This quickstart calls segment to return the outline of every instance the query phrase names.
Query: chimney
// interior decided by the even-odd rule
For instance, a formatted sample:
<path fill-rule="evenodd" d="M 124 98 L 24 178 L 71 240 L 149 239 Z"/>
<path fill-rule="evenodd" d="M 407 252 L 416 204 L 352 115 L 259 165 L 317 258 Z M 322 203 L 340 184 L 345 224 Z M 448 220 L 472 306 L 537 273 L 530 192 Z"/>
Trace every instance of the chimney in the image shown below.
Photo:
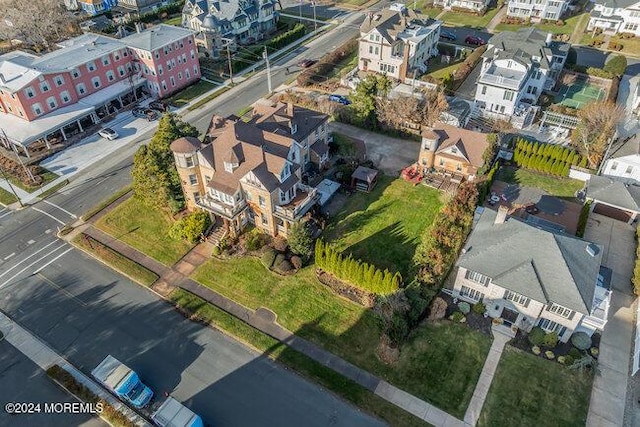
<path fill-rule="evenodd" d="M 547 33 L 546 40 L 545 42 L 546 46 L 549 46 L 551 43 L 553 39 L 552 33 L 548 32 L 550 33 Z"/>
<path fill-rule="evenodd" d="M 506 221 L 508 215 L 508 211 L 509 211 L 508 207 L 504 205 L 500 205 L 495 219 L 494 222 L 495 225 L 502 224 Z"/>
<path fill-rule="evenodd" d="M 287 105 L 286 114 L 291 117 L 293 117 L 294 113 L 294 106 L 292 102 L 288 102 Z"/>
<path fill-rule="evenodd" d="M 141 33 L 142 31 L 142 24 L 140 22 L 136 22 L 135 27 L 137 33 Z"/>
<path fill-rule="evenodd" d="M 0 84 L 6 84 L 6 79 L 4 75 L 5 74 L 0 73 Z"/>

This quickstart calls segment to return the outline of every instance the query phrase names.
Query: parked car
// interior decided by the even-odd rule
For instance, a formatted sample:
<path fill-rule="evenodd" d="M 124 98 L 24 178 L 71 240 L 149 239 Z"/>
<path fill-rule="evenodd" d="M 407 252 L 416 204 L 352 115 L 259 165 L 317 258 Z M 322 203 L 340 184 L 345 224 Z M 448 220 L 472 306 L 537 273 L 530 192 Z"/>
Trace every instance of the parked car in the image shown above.
<path fill-rule="evenodd" d="M 134 117 L 141 118 L 145 118 L 150 121 L 152 121 L 158 118 L 159 117 L 159 113 L 155 110 L 150 108 L 146 108 L 136 107 L 137 108 L 133 108 L 132 113 Z"/>
<path fill-rule="evenodd" d="M 114 140 L 118 138 L 119 134 L 114 130 L 110 128 L 103 128 L 98 132 L 99 136 L 108 140 Z"/>
<path fill-rule="evenodd" d="M 339 103 L 343 105 L 350 105 L 351 103 L 351 101 L 346 97 L 341 95 L 333 94 L 329 96 L 329 99 L 330 101 Z"/>
<path fill-rule="evenodd" d="M 145 109 L 140 107 L 136 107 L 132 109 L 132 113 L 134 117 L 141 118 L 146 118 L 146 116 Z"/>
<path fill-rule="evenodd" d="M 300 61 L 299 61 L 297 65 L 302 68 L 308 68 L 310 67 L 317 62 L 316 60 L 308 59 L 304 59 Z"/>
<path fill-rule="evenodd" d="M 465 38 L 465 43 L 478 46 L 481 46 L 486 44 L 486 41 L 476 36 L 475 36 L 470 35 Z"/>
<path fill-rule="evenodd" d="M 447 40 L 454 41 L 457 39 L 457 36 L 452 32 L 444 30 L 441 30 L 440 34 L 440 38 L 443 39 Z"/>
<path fill-rule="evenodd" d="M 162 101 L 151 101 L 148 107 L 159 112 L 164 112 L 168 110 L 167 105 Z"/>
<path fill-rule="evenodd" d="M 532 204 L 527 206 L 526 205 L 525 212 L 531 215 L 535 215 L 539 213 L 540 211 L 538 207 L 534 204 Z"/>

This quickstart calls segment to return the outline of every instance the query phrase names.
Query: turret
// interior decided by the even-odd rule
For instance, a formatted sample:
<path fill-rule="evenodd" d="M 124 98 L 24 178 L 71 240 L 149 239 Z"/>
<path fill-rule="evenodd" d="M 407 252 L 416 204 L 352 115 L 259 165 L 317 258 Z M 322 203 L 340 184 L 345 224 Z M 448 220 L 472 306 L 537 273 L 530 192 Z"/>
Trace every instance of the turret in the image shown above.
<path fill-rule="evenodd" d="M 430 128 L 428 128 L 422 131 L 421 137 L 422 136 L 420 152 L 419 157 L 419 164 L 426 168 L 430 168 L 434 166 L 435 154 L 439 146 L 440 141 L 440 137 L 438 133 Z"/>
<path fill-rule="evenodd" d="M 172 142 L 170 148 L 173 153 L 182 188 L 188 208 L 192 208 L 196 206 L 204 192 L 204 185 L 201 181 L 198 164 L 198 158 L 197 154 L 203 144 L 195 137 L 182 137 Z"/>

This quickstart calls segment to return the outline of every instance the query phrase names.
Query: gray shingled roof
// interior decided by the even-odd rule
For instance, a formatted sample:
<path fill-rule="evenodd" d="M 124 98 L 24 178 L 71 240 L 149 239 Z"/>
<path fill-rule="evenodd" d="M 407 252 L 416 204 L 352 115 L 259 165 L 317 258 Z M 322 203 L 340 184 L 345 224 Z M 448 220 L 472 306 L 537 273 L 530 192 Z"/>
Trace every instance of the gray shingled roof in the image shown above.
<path fill-rule="evenodd" d="M 615 206 L 627 210 L 635 212 L 640 212 L 640 186 L 631 184 L 627 185 L 622 182 L 614 180 L 608 177 L 592 175 L 588 181 L 586 197 L 602 203 Z"/>
<path fill-rule="evenodd" d="M 188 29 L 171 25 L 161 24 L 138 33 L 134 33 L 121 39 L 122 42 L 131 47 L 136 48 L 143 49 L 147 51 L 152 51 L 179 40 L 190 35 L 194 32 Z"/>
<path fill-rule="evenodd" d="M 594 294 L 602 256 L 602 250 L 599 246 L 571 235 L 557 233 L 530 225 L 518 219 L 510 217 L 502 224 L 494 224 L 497 213 L 489 209 L 485 209 L 470 235 L 465 247 L 465 252 L 460 257 L 456 265 L 475 271 L 492 278 L 493 283 L 542 303 L 553 302 L 587 315 L 592 307 Z M 591 256 L 586 250 L 589 245 L 597 248 L 595 256 Z"/>
<path fill-rule="evenodd" d="M 619 158 L 634 155 L 640 155 L 640 135 L 635 134 L 628 139 L 620 139 L 612 144 L 611 151 L 609 157 L 611 159 Z"/>
<path fill-rule="evenodd" d="M 566 55 L 570 46 L 568 43 L 553 41 L 547 46 L 546 43 L 547 32 L 531 27 L 533 28 L 524 28 L 517 31 L 503 31 L 491 37 L 488 42 L 489 46 L 497 50 L 500 58 L 509 58 L 514 59 L 524 64 L 530 64 L 533 62 L 532 57 L 540 57 L 540 64 L 543 68 L 548 69 L 549 64 L 546 58 L 547 55 Z M 490 58 L 494 56 L 494 50 L 490 48 L 482 56 Z"/>
<path fill-rule="evenodd" d="M 594 0 L 594 3 L 610 8 L 626 8 L 638 3 L 638 0 Z"/>

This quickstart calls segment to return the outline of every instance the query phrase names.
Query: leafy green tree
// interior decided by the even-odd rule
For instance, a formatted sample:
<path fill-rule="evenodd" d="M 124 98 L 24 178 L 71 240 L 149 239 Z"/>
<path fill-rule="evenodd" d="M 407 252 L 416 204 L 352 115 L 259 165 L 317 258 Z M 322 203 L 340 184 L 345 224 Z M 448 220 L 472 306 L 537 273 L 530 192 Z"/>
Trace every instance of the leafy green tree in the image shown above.
<path fill-rule="evenodd" d="M 565 165 L 562 171 L 562 176 L 569 176 L 570 169 L 570 165 L 569 163 L 565 163 Z"/>
<path fill-rule="evenodd" d="M 582 168 L 587 168 L 588 166 L 588 161 L 586 157 L 582 157 L 577 165 Z"/>
<path fill-rule="evenodd" d="M 211 219 L 209 214 L 201 210 L 196 210 L 175 222 L 169 231 L 169 235 L 176 240 L 183 239 L 195 244 L 211 224 Z"/>
<path fill-rule="evenodd" d="M 150 208 L 163 209 L 167 206 L 171 196 L 169 190 L 171 187 L 171 179 L 167 171 L 162 168 L 162 162 L 157 154 L 144 145 L 139 148 L 135 154 L 131 172 L 132 176 L 132 184 L 134 192 L 134 196 Z"/>
<path fill-rule="evenodd" d="M 613 55 L 607 61 L 603 68 L 604 70 L 613 74 L 618 77 L 621 77 L 624 73 L 627 67 L 627 60 L 625 56 L 621 55 Z"/>
<path fill-rule="evenodd" d="M 380 76 L 371 74 L 362 80 L 352 92 L 350 98 L 352 102 L 349 107 L 353 114 L 354 121 L 358 126 L 373 128 L 377 128 L 376 103 L 377 96 L 386 97 L 391 87 L 391 81 L 385 76 Z"/>
<path fill-rule="evenodd" d="M 307 222 L 298 221 L 291 225 L 288 234 L 288 242 L 291 252 L 304 258 L 308 258 L 311 254 L 313 244 L 313 240 L 310 229 Z"/>

